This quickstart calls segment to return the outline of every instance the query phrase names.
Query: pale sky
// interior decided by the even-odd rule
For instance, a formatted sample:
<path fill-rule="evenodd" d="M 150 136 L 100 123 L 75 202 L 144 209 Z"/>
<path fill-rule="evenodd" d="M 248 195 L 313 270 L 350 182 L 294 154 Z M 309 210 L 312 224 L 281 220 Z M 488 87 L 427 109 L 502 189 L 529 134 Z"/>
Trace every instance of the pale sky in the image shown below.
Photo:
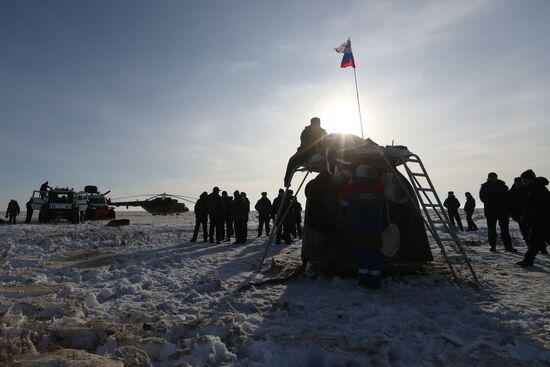
<path fill-rule="evenodd" d="M 88 184 L 98 185 L 102 191 L 112 190 L 112 197 L 165 192 L 196 196 L 216 185 L 226 191 L 243 190 L 254 203 L 265 190 L 272 199 L 281 185 L 286 163 L 299 143 L 299 134 L 312 116 L 318 116 L 327 131 L 360 134 L 352 68 L 340 69 L 341 56 L 332 50 L 351 36 L 366 134 L 380 144 L 405 144 L 423 159 L 442 198 L 452 189 L 463 203 L 465 190 L 476 196 L 489 171 L 496 171 L 508 184 L 525 169 L 532 168 L 539 175 L 550 176 L 550 132 L 550 1 L 138 1 L 134 0 L 54 1 L 4 0 L 0 2 L 0 210 L 4 210 L 12 197 L 23 205 L 42 182 L 81 189 Z"/>

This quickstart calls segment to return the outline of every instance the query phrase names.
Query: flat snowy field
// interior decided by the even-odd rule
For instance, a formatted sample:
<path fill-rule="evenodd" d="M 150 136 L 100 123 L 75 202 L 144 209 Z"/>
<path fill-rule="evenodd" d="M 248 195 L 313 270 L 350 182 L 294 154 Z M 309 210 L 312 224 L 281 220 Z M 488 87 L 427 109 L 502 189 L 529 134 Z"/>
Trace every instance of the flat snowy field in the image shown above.
<path fill-rule="evenodd" d="M 252 213 L 249 225 L 249 243 L 245 245 L 190 243 L 194 219 L 193 213 L 169 217 L 153 217 L 143 212 L 118 212 L 118 218 L 130 218 L 130 227 L 106 228 L 105 223 L 0 226 L 0 365 L 41 366 L 420 366 L 550 366 L 550 257 L 539 254 L 534 267 L 526 270 L 516 265 L 526 249 L 516 227 L 512 224 L 512 234 L 518 254 L 507 253 L 500 244 L 497 253 L 489 252 L 484 218 L 477 216 L 480 232 L 460 234 L 483 285 L 478 289 L 465 285 L 458 287 L 453 283 L 436 247 L 432 250 L 436 259 L 424 272 L 413 275 L 396 275 L 384 278 L 381 291 L 366 291 L 358 288 L 354 280 L 309 273 L 285 284 L 238 290 L 251 279 L 259 280 L 287 273 L 299 265 L 301 240 L 289 246 L 274 245 L 263 272 L 254 274 L 263 250 L 265 238 L 255 238 L 257 221 Z"/>

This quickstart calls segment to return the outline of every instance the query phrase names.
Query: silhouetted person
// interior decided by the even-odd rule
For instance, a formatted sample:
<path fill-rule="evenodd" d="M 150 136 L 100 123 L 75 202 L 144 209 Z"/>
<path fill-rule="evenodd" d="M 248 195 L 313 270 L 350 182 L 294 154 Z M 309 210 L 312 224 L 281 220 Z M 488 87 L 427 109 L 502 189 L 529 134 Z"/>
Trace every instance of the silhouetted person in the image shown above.
<path fill-rule="evenodd" d="M 452 226 L 456 228 L 457 224 L 461 232 L 463 230 L 463 225 L 462 225 L 458 210 L 460 207 L 460 203 L 455 196 L 453 191 L 449 191 L 446 199 L 443 204 L 447 209 L 450 220 Z M 455 219 L 457 221 L 455 226 Z"/>
<path fill-rule="evenodd" d="M 237 189 L 234 193 L 232 208 L 232 213 L 234 221 L 235 231 L 235 244 L 244 244 L 246 241 L 246 232 L 247 210 L 247 204 L 245 199 Z"/>
<path fill-rule="evenodd" d="M 274 200 L 272 206 L 272 211 L 271 216 L 274 221 L 275 222 L 279 209 L 281 203 L 284 196 L 284 190 L 279 188 L 278 195 Z M 282 212 L 281 215 L 283 214 Z"/>
<path fill-rule="evenodd" d="M 11 224 L 16 224 L 16 218 L 20 213 L 20 208 L 17 202 L 18 201 L 16 201 L 12 199 L 9 203 L 6 212 L 5 217 L 8 218 L 8 222 Z"/>
<path fill-rule="evenodd" d="M 282 202 L 282 209 L 280 213 L 281 218 L 274 217 L 279 225 L 276 234 L 276 244 L 281 244 L 281 239 L 287 244 L 292 244 L 291 235 L 291 230 L 293 222 L 293 214 L 289 207 L 292 201 L 292 190 L 289 190 L 286 198 L 284 198 L 284 191 L 279 189 L 279 196 L 274 200 L 273 207 L 275 217 L 278 213 L 279 207 Z"/>
<path fill-rule="evenodd" d="M 226 191 L 222 191 L 222 197 L 224 201 L 225 209 L 224 219 L 225 229 L 225 239 L 229 242 L 234 234 L 234 228 L 232 212 L 232 206 L 233 198 L 228 195 Z"/>
<path fill-rule="evenodd" d="M 496 227 L 497 221 L 499 225 L 502 239 L 506 251 L 517 252 L 512 246 L 509 230 L 509 209 L 508 188 L 502 180 L 499 180 L 496 173 L 492 172 L 488 174 L 487 181 L 481 185 L 479 196 L 484 205 L 484 213 L 487 221 L 490 250 L 496 252 L 496 242 L 497 236 Z"/>
<path fill-rule="evenodd" d="M 243 243 L 247 241 L 248 231 L 248 226 L 250 207 L 250 202 L 245 192 L 241 192 L 241 196 L 242 196 L 245 202 L 245 210 L 246 214 L 245 219 L 243 230 L 243 237 L 244 241 Z"/>
<path fill-rule="evenodd" d="M 265 225 L 265 231 L 267 236 L 269 236 L 270 230 L 270 220 L 272 209 L 271 201 L 267 197 L 267 192 L 262 192 L 261 195 L 262 197 L 256 202 L 255 209 L 257 210 L 259 218 L 258 237 L 262 235 L 263 228 Z"/>
<path fill-rule="evenodd" d="M 299 203 L 296 197 L 294 197 L 293 208 L 292 206 L 294 229 L 295 229 L 299 239 L 302 239 L 302 225 L 301 227 L 302 219 L 302 208 L 301 203 Z"/>
<path fill-rule="evenodd" d="M 381 265 L 382 259 L 379 250 L 382 246 L 382 232 L 384 228 L 384 205 L 385 201 L 383 188 L 378 177 L 377 170 L 365 164 L 357 166 L 355 178 L 345 186 L 340 194 L 340 202 L 342 207 L 350 243 L 357 255 L 357 277 L 360 285 L 371 289 L 381 288 Z"/>
<path fill-rule="evenodd" d="M 195 224 L 194 232 L 192 237 L 191 242 L 196 242 L 201 225 L 203 230 L 203 238 L 204 242 L 208 242 L 207 222 L 208 222 L 208 192 L 203 192 L 195 204 L 194 208 L 195 218 L 196 219 Z"/>
<path fill-rule="evenodd" d="M 214 243 L 214 231 L 216 234 L 216 243 L 220 244 L 223 239 L 223 231 L 225 210 L 224 203 L 222 198 L 219 194 L 219 188 L 214 186 L 212 193 L 208 195 L 207 205 L 209 218 L 210 220 L 209 235 L 210 243 Z"/>
<path fill-rule="evenodd" d="M 288 228 L 291 239 L 296 239 L 297 237 L 297 232 L 296 225 L 294 219 L 294 205 L 293 198 L 291 198 L 290 206 L 291 204 L 291 206 L 287 215 L 290 216 L 291 219 L 289 223 L 289 227 Z"/>
<path fill-rule="evenodd" d="M 522 215 L 524 210 L 524 205 L 526 189 L 521 177 L 516 177 L 512 186 L 509 191 L 509 202 L 510 216 L 514 221 L 518 223 L 523 239 L 527 244 L 528 238 L 528 228 L 526 224 L 522 219 Z"/>
<path fill-rule="evenodd" d="M 465 194 L 466 198 L 466 202 L 464 206 L 464 210 L 466 214 L 466 218 L 468 226 L 467 232 L 468 231 L 476 231 L 479 229 L 478 228 L 474 221 L 472 217 L 476 207 L 476 202 L 470 192 L 466 192 Z"/>
<path fill-rule="evenodd" d="M 40 188 L 40 194 L 41 198 L 44 198 L 46 196 L 46 192 L 50 186 L 48 185 L 48 181 L 47 181 L 41 185 Z"/>
<path fill-rule="evenodd" d="M 550 193 L 546 187 L 550 183 L 545 177 L 536 177 L 535 173 L 530 169 L 520 174 L 526 189 L 524 205 L 524 210 L 522 218 L 526 223 L 529 229 L 528 244 L 528 250 L 525 254 L 524 259 L 516 264 L 524 267 L 533 266 L 534 260 L 538 252 L 545 249 L 545 240 L 548 234 L 550 223 Z"/>
<path fill-rule="evenodd" d="M 26 204 L 26 218 L 25 223 L 27 224 L 31 223 L 31 221 L 33 213 L 32 203 L 32 199 L 30 199 Z"/>
<path fill-rule="evenodd" d="M 320 125 L 320 119 L 317 117 L 313 117 L 310 121 L 310 125 L 305 127 L 300 136 L 301 143 L 296 152 L 289 160 L 284 180 L 284 186 L 289 188 L 292 175 L 295 168 L 305 163 L 312 155 L 316 153 L 316 148 L 317 144 L 327 133 Z"/>

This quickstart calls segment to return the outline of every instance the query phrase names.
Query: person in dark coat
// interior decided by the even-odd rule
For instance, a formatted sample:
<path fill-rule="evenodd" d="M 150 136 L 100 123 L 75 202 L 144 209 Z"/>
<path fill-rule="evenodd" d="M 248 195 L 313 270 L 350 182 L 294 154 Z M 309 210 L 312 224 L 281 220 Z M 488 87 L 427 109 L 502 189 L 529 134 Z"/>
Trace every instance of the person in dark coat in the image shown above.
<path fill-rule="evenodd" d="M 30 199 L 26 204 L 26 218 L 25 223 L 30 225 L 32 217 L 33 213 L 32 203 L 32 199 Z"/>
<path fill-rule="evenodd" d="M 232 208 L 232 214 L 234 222 L 235 232 L 235 240 L 234 244 L 244 244 L 246 241 L 246 231 L 247 209 L 247 204 L 245 199 L 238 190 L 235 190 L 233 199 Z"/>
<path fill-rule="evenodd" d="M 484 205 L 484 213 L 487 221 L 490 249 L 491 253 L 496 251 L 496 242 L 497 236 L 496 227 L 497 221 L 499 225 L 502 239 L 506 251 L 517 252 L 517 250 L 512 246 L 511 239 L 509 232 L 509 207 L 508 188 L 502 180 L 499 180 L 496 173 L 492 172 L 488 174 L 487 181 L 481 185 L 479 196 Z"/>
<path fill-rule="evenodd" d="M 459 214 L 458 210 L 460 207 L 460 203 L 455 196 L 453 191 L 449 191 L 446 199 L 443 204 L 447 209 L 451 224 L 456 229 L 455 220 L 457 225 L 461 232 L 463 230 L 463 226 Z"/>
<path fill-rule="evenodd" d="M 203 192 L 195 204 L 194 209 L 195 216 L 196 220 L 195 225 L 193 236 L 190 242 L 196 242 L 199 231 L 202 225 L 203 231 L 203 238 L 204 242 L 208 241 L 207 223 L 208 221 L 208 192 Z"/>
<path fill-rule="evenodd" d="M 276 244 L 280 244 L 282 239 L 287 244 L 292 243 L 291 238 L 291 229 L 293 217 L 291 212 L 286 213 L 291 203 L 292 194 L 292 190 L 289 190 L 286 198 L 284 198 L 284 190 L 280 189 L 278 197 L 274 199 L 273 205 L 273 209 L 272 214 L 276 224 L 277 222 L 278 228 L 276 234 Z M 280 211 L 280 215 L 282 218 L 276 218 L 279 213 L 279 208 L 282 204 L 282 210 Z M 279 223 L 281 219 L 283 223 Z M 285 213 L 287 214 L 285 217 Z"/>
<path fill-rule="evenodd" d="M 44 198 L 46 196 L 46 192 L 50 187 L 48 183 L 48 181 L 47 181 L 41 185 L 40 188 L 40 194 L 41 198 Z"/>
<path fill-rule="evenodd" d="M 18 201 L 16 201 L 12 199 L 9 203 L 6 212 L 5 217 L 8 218 L 8 222 L 11 224 L 16 224 L 16 218 L 20 213 L 20 208 L 17 202 Z"/>
<path fill-rule="evenodd" d="M 267 236 L 269 236 L 270 228 L 270 220 L 272 209 L 271 201 L 267 197 L 267 192 L 262 192 L 261 195 L 262 196 L 255 205 L 255 208 L 258 213 L 259 218 L 258 237 L 262 235 L 263 228 L 265 225 L 265 231 Z"/>
<path fill-rule="evenodd" d="M 214 186 L 212 193 L 208 195 L 207 205 L 209 218 L 210 219 L 209 236 L 210 243 L 214 243 L 214 231 L 216 234 L 216 243 L 220 244 L 223 239 L 223 228 L 224 224 L 225 208 L 224 203 L 222 198 L 219 194 L 219 188 Z"/>
<path fill-rule="evenodd" d="M 299 239 L 302 239 L 302 206 L 300 202 L 299 203 L 296 197 L 294 197 L 293 208 L 292 206 L 293 212 L 293 221 L 294 225 L 293 226 L 296 231 L 297 234 Z"/>
<path fill-rule="evenodd" d="M 524 210 L 523 206 L 524 206 L 525 195 L 526 189 L 521 177 L 516 177 L 513 184 L 508 193 L 509 197 L 509 202 L 510 216 L 514 221 L 518 223 L 523 239 L 527 244 L 528 238 L 528 230 L 527 226 L 525 222 L 521 220 L 522 214 Z"/>
<path fill-rule="evenodd" d="M 538 252 L 545 249 L 545 239 L 547 238 L 550 225 L 550 191 L 545 187 L 550 183 L 545 177 L 536 177 L 535 173 L 530 169 L 520 174 L 526 189 L 522 219 L 527 225 L 529 230 L 528 241 L 528 251 L 524 254 L 524 259 L 516 264 L 525 267 L 533 266 L 534 260 Z"/>
<path fill-rule="evenodd" d="M 466 198 L 466 202 L 464 206 L 464 210 L 466 214 L 466 218 L 468 226 L 467 232 L 468 231 L 477 231 L 478 229 L 477 225 L 475 223 L 472 218 L 474 211 L 476 207 L 476 202 L 470 192 L 466 192 L 465 194 Z"/>
<path fill-rule="evenodd" d="M 230 241 L 232 236 L 234 235 L 234 228 L 232 212 L 232 206 L 233 198 L 228 195 L 226 191 L 222 191 L 222 197 L 224 201 L 225 209 L 224 219 L 225 225 L 225 229 L 224 233 L 226 241 Z"/>
<path fill-rule="evenodd" d="M 272 206 L 272 211 L 271 216 L 274 221 L 275 221 L 277 215 L 279 210 L 280 205 L 284 196 L 284 190 L 279 188 L 278 195 L 274 200 Z"/>
<path fill-rule="evenodd" d="M 243 243 L 247 242 L 248 230 L 248 225 L 250 209 L 250 202 L 248 198 L 246 193 L 241 191 L 241 195 L 243 198 L 245 202 L 245 214 L 243 228 L 242 227 L 243 235 Z"/>
<path fill-rule="evenodd" d="M 320 125 L 321 123 L 319 117 L 313 117 L 310 121 L 310 125 L 305 127 L 300 136 L 301 143 L 296 152 L 289 160 L 284 179 L 284 186 L 289 188 L 291 178 L 293 173 L 296 168 L 306 162 L 312 155 L 316 153 L 317 143 L 328 134 Z"/>
<path fill-rule="evenodd" d="M 382 233 L 385 226 L 383 213 L 385 202 L 384 191 L 379 179 L 377 170 L 365 164 L 360 164 L 356 170 L 355 179 L 351 181 L 345 186 L 340 194 L 340 201 L 351 246 L 356 250 L 357 258 L 357 278 L 360 285 L 373 290 L 381 287 L 381 267 L 382 259 L 379 250 L 382 246 Z"/>

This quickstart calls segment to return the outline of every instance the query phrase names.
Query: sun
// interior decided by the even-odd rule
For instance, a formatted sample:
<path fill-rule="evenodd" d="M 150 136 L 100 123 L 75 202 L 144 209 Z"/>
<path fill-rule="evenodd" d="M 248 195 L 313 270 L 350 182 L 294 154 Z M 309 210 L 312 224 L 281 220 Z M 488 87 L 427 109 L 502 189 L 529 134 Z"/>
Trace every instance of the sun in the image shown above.
<path fill-rule="evenodd" d="M 323 107 L 319 113 L 319 117 L 321 118 L 321 126 L 329 133 L 347 133 L 361 136 L 361 129 L 357 104 L 352 101 L 335 100 L 330 102 L 324 107 Z M 364 111 L 362 111 L 364 120 L 365 115 Z"/>

